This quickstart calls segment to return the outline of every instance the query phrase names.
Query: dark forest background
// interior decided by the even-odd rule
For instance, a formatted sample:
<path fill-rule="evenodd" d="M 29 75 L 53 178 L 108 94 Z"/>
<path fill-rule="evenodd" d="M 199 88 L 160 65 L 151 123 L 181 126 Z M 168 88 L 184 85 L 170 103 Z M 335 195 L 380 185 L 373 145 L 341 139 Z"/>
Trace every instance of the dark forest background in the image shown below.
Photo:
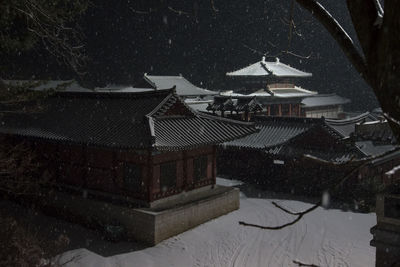
<path fill-rule="evenodd" d="M 137 0 L 125 1 L 93 0 L 84 15 L 80 17 L 78 23 L 85 36 L 87 63 L 84 75 L 78 75 L 56 61 L 44 48 L 39 46 L 30 51 L 19 51 L 15 53 L 0 53 L 0 77 L 10 79 L 66 79 L 75 78 L 93 86 L 101 86 L 112 83 L 137 84 L 141 81 L 143 74 L 172 75 L 182 74 L 195 84 L 213 90 L 227 90 L 225 73 L 245 66 L 260 60 L 263 54 L 267 54 L 267 60 L 275 60 L 274 56 L 287 49 L 289 28 L 285 21 L 289 19 L 291 12 L 291 0 L 229 0 L 155 1 Z M 313 73 L 313 77 L 298 83 L 305 88 L 323 93 L 336 93 L 353 101 L 346 109 L 362 111 L 369 110 L 378 106 L 372 91 L 354 69 L 328 32 L 306 11 L 295 4 L 293 15 L 297 30 L 292 35 L 289 51 L 305 57 L 311 55 L 308 59 L 288 54 L 277 55 L 281 61 L 302 70 Z M 321 0 L 323 4 L 356 40 L 344 0 Z"/>

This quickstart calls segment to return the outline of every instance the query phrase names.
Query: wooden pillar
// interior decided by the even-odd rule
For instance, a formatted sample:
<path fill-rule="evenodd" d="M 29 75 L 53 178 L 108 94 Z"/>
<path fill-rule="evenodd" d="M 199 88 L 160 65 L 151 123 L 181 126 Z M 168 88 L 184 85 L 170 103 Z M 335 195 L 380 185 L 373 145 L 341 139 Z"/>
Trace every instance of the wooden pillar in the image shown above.
<path fill-rule="evenodd" d="M 147 186 L 147 199 L 150 203 L 153 199 L 153 172 L 154 174 L 153 165 L 153 159 L 151 153 L 151 151 L 148 151 L 147 160 L 147 166 L 148 170 L 147 174 L 147 178 L 145 182 Z"/>
<path fill-rule="evenodd" d="M 187 153 L 185 149 L 182 153 L 183 169 L 183 180 L 182 187 L 185 191 L 187 189 L 188 181 L 187 182 L 188 177 L 187 160 Z"/>
<path fill-rule="evenodd" d="M 178 189 L 182 189 L 186 179 L 185 174 L 183 168 L 184 170 L 184 160 L 180 159 L 178 159 L 176 163 L 176 171 L 177 169 L 176 178 L 176 186 Z"/>
<path fill-rule="evenodd" d="M 292 114 L 292 104 L 289 104 L 289 115 L 291 118 Z"/>
<path fill-rule="evenodd" d="M 281 116 L 282 116 L 282 106 L 280 103 L 278 106 L 278 115 Z"/>
<path fill-rule="evenodd" d="M 269 104 L 267 107 L 267 115 L 270 116 L 271 114 L 271 107 Z"/>
<path fill-rule="evenodd" d="M 193 158 L 189 157 L 187 157 L 185 161 L 186 163 L 186 188 L 190 188 L 193 182 L 194 169 L 193 162 Z"/>
<path fill-rule="evenodd" d="M 212 159 L 213 157 L 212 166 L 212 170 L 213 184 L 216 184 L 216 180 L 217 168 L 216 163 L 217 153 L 217 149 L 215 145 L 213 147 Z"/>

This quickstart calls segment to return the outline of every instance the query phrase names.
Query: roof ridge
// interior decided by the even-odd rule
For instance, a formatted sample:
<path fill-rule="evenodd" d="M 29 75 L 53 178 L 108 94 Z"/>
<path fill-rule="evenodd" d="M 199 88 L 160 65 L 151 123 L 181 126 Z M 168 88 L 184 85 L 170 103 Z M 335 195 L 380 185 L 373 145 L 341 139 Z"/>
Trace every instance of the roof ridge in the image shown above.
<path fill-rule="evenodd" d="M 346 119 L 337 120 L 333 119 L 326 119 L 326 121 L 328 124 L 337 125 L 344 125 L 348 123 L 355 123 L 360 120 L 367 118 L 370 114 L 371 113 L 367 111 L 357 116 L 348 118 Z"/>
<path fill-rule="evenodd" d="M 100 91 L 57 91 L 52 94 L 56 97 L 64 97 L 77 96 L 75 97 L 89 96 L 90 98 L 94 98 L 98 97 L 105 98 L 109 97 L 110 98 L 128 98 L 126 97 L 134 98 L 138 98 L 150 95 L 164 95 L 162 94 L 168 95 L 174 89 L 172 88 L 168 89 L 158 90 L 145 91 L 133 92 L 120 92 L 116 93 L 108 90 Z"/>
<path fill-rule="evenodd" d="M 203 113 L 198 113 L 197 115 L 202 118 L 216 120 L 225 122 L 230 123 L 239 124 L 249 126 L 255 125 L 255 123 L 253 122 L 248 122 L 231 119 L 225 118 L 226 117 L 215 116 Z"/>

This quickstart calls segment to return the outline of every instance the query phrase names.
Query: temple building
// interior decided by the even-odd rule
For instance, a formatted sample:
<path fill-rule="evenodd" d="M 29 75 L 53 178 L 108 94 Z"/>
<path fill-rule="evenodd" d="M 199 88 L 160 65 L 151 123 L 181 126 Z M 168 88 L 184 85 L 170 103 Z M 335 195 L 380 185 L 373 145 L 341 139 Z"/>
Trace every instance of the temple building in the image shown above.
<path fill-rule="evenodd" d="M 291 88 L 295 81 L 299 79 L 311 77 L 311 73 L 304 72 L 280 62 L 278 58 L 273 62 L 266 61 L 265 57 L 260 61 L 238 70 L 226 73 L 227 77 L 231 78 L 231 87 L 235 92 L 248 94 L 261 89 L 267 90 L 267 85 L 269 85 L 273 88 L 286 88 L 289 83 Z"/>
<path fill-rule="evenodd" d="M 198 113 L 189 107 L 185 103 L 176 93 L 174 89 L 134 93 L 120 91 L 74 92 L 70 91 L 56 92 L 45 98 L 40 100 L 40 109 L 28 113 L 18 112 L 19 108 L 15 106 L 15 113 L 8 107 L 8 113 L 0 118 L 0 133 L 12 142 L 28 141 L 38 153 L 50 176 L 54 178 L 59 192 L 56 200 L 47 202 L 54 204 L 73 195 L 73 199 L 60 204 L 78 217 L 90 216 L 89 212 L 96 213 L 95 217 L 110 221 L 106 215 L 122 224 L 127 232 L 127 236 L 153 244 L 210 219 L 238 208 L 239 198 L 237 190 L 216 185 L 216 144 L 240 138 L 256 131 L 253 124 Z M 67 203 L 77 200 L 91 207 L 102 207 L 77 211 L 75 206 Z M 201 212 L 202 216 L 194 216 Z"/>
<path fill-rule="evenodd" d="M 342 118 L 344 109 L 343 106 L 351 101 L 335 94 L 318 94 L 318 92 L 308 90 L 295 85 L 297 80 L 312 77 L 311 73 L 304 72 L 282 63 L 277 58 L 275 62 L 267 62 L 263 56 L 262 60 L 249 66 L 243 68 L 226 74 L 229 80 L 228 83 L 230 90 L 222 92 L 214 98 L 214 103 L 209 104 L 207 111 L 224 116 L 227 111 L 238 114 L 245 120 L 249 120 L 253 114 L 264 114 L 269 116 L 292 117 L 321 118 L 319 117 L 332 118 Z M 254 111 L 242 110 L 234 105 L 237 103 L 244 103 L 257 102 L 259 106 Z M 233 105 L 227 100 L 229 97 Z M 227 104 L 225 107 L 223 103 Z"/>

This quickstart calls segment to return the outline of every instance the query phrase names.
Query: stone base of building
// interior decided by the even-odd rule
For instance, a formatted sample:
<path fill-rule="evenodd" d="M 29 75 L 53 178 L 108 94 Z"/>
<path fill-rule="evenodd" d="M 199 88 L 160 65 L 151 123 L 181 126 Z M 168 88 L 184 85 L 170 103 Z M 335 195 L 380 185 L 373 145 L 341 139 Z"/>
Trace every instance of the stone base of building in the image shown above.
<path fill-rule="evenodd" d="M 193 192 L 187 192 L 170 200 L 160 201 L 149 208 L 133 208 L 122 205 L 114 204 L 96 199 L 85 198 L 81 196 L 58 192 L 47 201 L 43 208 L 54 215 L 93 228 L 99 229 L 111 235 L 111 238 L 141 241 L 150 245 L 154 245 L 168 238 L 183 232 L 212 219 L 228 213 L 239 208 L 239 190 L 236 188 L 215 185 L 202 188 Z"/>
<path fill-rule="evenodd" d="M 392 231 L 395 229 L 390 229 L 390 225 L 388 228 L 384 225 L 377 225 L 370 229 L 374 237 L 370 242 L 371 246 L 376 247 L 376 267 L 394 267 L 392 266 L 400 267 L 400 233 L 396 231 Z"/>
<path fill-rule="evenodd" d="M 398 195 L 381 194 L 377 196 L 376 208 L 377 220 L 377 225 L 370 229 L 373 236 L 370 245 L 376 247 L 376 267 L 400 267 L 400 196 Z"/>

